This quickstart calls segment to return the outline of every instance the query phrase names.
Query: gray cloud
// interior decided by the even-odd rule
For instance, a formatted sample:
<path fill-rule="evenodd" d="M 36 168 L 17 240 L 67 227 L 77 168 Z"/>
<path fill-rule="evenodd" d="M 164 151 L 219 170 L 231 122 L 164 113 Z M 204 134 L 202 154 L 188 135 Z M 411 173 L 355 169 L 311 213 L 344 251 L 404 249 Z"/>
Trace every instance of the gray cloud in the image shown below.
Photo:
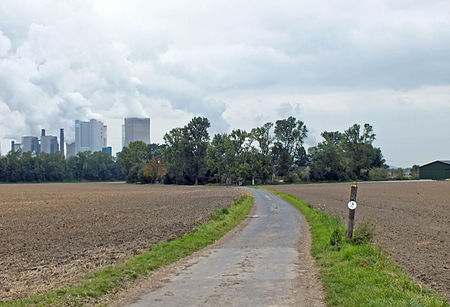
<path fill-rule="evenodd" d="M 385 112 L 396 112 L 398 107 L 409 110 L 431 103 L 448 113 L 442 103 L 450 83 L 450 21 L 448 17 L 449 1 L 342 1 L 325 3 L 305 1 L 235 1 L 211 2 L 197 0 L 169 4 L 141 0 L 113 3 L 101 0 L 63 1 L 50 0 L 32 1 L 3 1 L 0 6 L 0 137 L 19 137 L 24 134 L 37 134 L 42 127 L 55 130 L 61 126 L 71 131 L 75 119 L 97 118 L 106 120 L 132 116 L 158 116 L 153 122 L 164 125 L 165 117 L 160 110 L 162 101 L 167 104 L 164 110 L 172 110 L 170 124 L 174 124 L 173 114 L 180 114 L 180 126 L 188 116 L 206 116 L 212 121 L 212 132 L 226 131 L 232 127 L 246 128 L 292 115 L 303 120 L 311 129 L 313 125 L 330 130 L 337 128 L 323 126 L 322 116 L 347 110 L 348 104 L 358 99 L 362 109 L 371 109 L 379 103 L 373 97 L 380 92 Z M 152 136 L 152 140 L 161 141 L 162 135 Z"/>

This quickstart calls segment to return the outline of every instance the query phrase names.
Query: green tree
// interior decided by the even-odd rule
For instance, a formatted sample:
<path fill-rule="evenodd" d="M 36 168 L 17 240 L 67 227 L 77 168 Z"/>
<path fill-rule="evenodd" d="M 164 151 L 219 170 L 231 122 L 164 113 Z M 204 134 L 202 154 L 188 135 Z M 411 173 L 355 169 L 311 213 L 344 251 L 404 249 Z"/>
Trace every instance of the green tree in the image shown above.
<path fill-rule="evenodd" d="M 66 162 L 63 156 L 58 153 L 53 153 L 49 154 L 45 153 L 41 153 L 38 157 L 37 163 L 36 164 L 36 168 L 39 172 L 36 177 L 41 181 L 62 181 L 66 179 Z"/>
<path fill-rule="evenodd" d="M 213 183 L 221 183 L 232 184 L 232 172 L 230 167 L 230 160 L 229 151 L 227 150 L 229 141 L 229 136 L 226 134 L 216 134 L 213 138 L 211 143 L 207 150 L 207 166 L 209 171 L 209 175 Z"/>
<path fill-rule="evenodd" d="M 22 154 L 20 158 L 20 162 L 22 170 L 22 180 L 20 181 L 28 182 L 32 182 L 36 180 L 35 171 L 34 173 L 35 165 L 35 160 L 32 156 L 31 152 L 26 152 Z"/>
<path fill-rule="evenodd" d="M 121 166 L 127 182 L 141 182 L 143 178 L 143 170 L 145 166 L 152 157 L 151 156 L 148 145 L 141 141 L 136 141 L 130 143 L 128 147 L 124 147 L 118 155 L 118 160 Z"/>
<path fill-rule="evenodd" d="M 188 124 L 184 129 L 184 135 L 187 140 L 187 154 L 188 160 L 186 164 L 187 166 L 187 175 L 192 178 L 195 185 L 197 185 L 199 181 L 199 178 L 204 177 L 207 170 L 206 167 L 206 154 L 209 143 L 209 134 L 207 130 L 210 126 L 210 121 L 206 118 L 194 117 Z"/>
<path fill-rule="evenodd" d="M 165 134 L 164 139 L 166 145 L 163 151 L 163 158 L 166 164 L 166 172 L 167 170 L 166 183 L 186 184 L 185 178 L 186 166 L 187 161 L 185 154 L 188 154 L 186 149 L 187 145 L 187 141 L 184 135 L 184 128 L 174 128 L 169 132 Z"/>
<path fill-rule="evenodd" d="M 22 179 L 22 169 L 20 161 L 21 153 L 21 151 L 10 151 L 6 156 L 7 162 L 6 166 L 7 172 L 8 181 L 11 182 L 20 182 Z"/>
<path fill-rule="evenodd" d="M 345 180 L 348 178 L 344 167 L 344 155 L 341 144 L 342 144 L 343 136 L 339 131 L 331 132 L 324 131 L 321 135 L 323 137 L 324 141 L 320 143 L 316 146 L 309 149 L 310 159 L 311 157 L 310 174 L 310 178 L 315 181 L 336 181 Z"/>
<path fill-rule="evenodd" d="M 165 147 L 163 151 L 163 157 L 166 164 L 168 176 L 178 184 L 198 184 L 200 180 L 204 181 L 207 170 L 206 163 L 206 156 L 209 143 L 209 135 L 207 130 L 211 126 L 208 118 L 194 117 L 185 127 L 173 129 L 164 136 L 165 143 Z"/>
<path fill-rule="evenodd" d="M 382 156 L 380 148 L 374 148 L 372 144 L 375 139 L 375 135 L 372 126 L 366 123 L 361 131 L 361 125 L 356 124 L 344 131 L 343 138 L 343 146 L 345 159 L 344 162 L 347 172 L 352 179 L 369 179 L 369 169 L 376 167 L 383 167 L 385 161 Z"/>
<path fill-rule="evenodd" d="M 294 170 L 299 167 L 306 165 L 307 159 L 306 151 L 304 147 L 304 141 L 307 136 L 308 130 L 306 126 L 302 121 L 298 120 L 294 117 L 291 116 L 286 119 L 277 120 L 275 124 L 274 135 L 275 133 L 275 143 L 272 151 L 275 165 L 277 165 L 278 175 L 283 176 L 287 175 L 289 171 Z"/>
<path fill-rule="evenodd" d="M 9 181 L 7 167 L 7 158 L 5 157 L 0 156 L 0 182 L 5 182 Z"/>
<path fill-rule="evenodd" d="M 114 162 L 112 158 L 109 154 L 102 152 L 94 152 L 87 157 L 86 162 L 85 170 L 83 175 L 83 179 L 94 181 L 106 181 L 112 179 L 112 174 L 113 166 Z"/>
<path fill-rule="evenodd" d="M 210 170 L 210 174 L 215 182 L 223 182 L 227 184 L 242 184 L 245 180 L 250 180 L 254 174 L 254 171 L 252 162 L 251 141 L 250 134 L 243 130 L 237 129 L 228 134 L 216 134 L 208 149 L 207 156 L 207 165 Z"/>
<path fill-rule="evenodd" d="M 267 183 L 271 177 L 273 170 L 273 161 L 272 156 L 271 149 L 273 142 L 273 138 L 270 131 L 274 124 L 269 122 L 260 127 L 254 128 L 251 131 L 251 137 L 254 142 L 257 142 L 253 152 L 253 165 L 255 165 L 254 170 L 255 168 L 257 172 L 257 176 L 261 181 L 263 183 Z"/>
<path fill-rule="evenodd" d="M 420 166 L 418 165 L 413 165 L 411 169 L 410 175 L 411 177 L 411 179 L 419 179 L 420 175 L 419 170 L 420 170 Z"/>
<path fill-rule="evenodd" d="M 159 157 L 153 157 L 147 164 L 144 169 L 143 174 L 146 181 L 150 182 L 150 183 L 161 182 L 163 178 L 166 174 L 166 172 L 163 160 Z"/>

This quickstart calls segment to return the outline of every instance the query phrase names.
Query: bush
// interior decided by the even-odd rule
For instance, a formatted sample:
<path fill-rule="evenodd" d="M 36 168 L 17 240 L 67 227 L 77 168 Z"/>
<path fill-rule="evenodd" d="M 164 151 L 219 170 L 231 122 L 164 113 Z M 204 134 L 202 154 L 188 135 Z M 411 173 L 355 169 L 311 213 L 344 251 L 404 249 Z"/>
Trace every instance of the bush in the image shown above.
<path fill-rule="evenodd" d="M 330 239 L 330 244 L 331 246 L 336 248 L 339 251 L 341 248 L 344 241 L 344 234 L 342 229 L 338 227 L 336 227 L 332 233 Z"/>
<path fill-rule="evenodd" d="M 403 169 L 402 168 L 398 168 L 396 171 L 394 179 L 395 178 L 397 180 L 404 180 L 405 178 L 405 173 Z"/>
<path fill-rule="evenodd" d="M 368 222 L 369 221 L 364 221 L 360 226 L 355 229 L 353 236 L 352 243 L 358 245 L 362 244 L 371 243 L 373 242 L 374 234 L 374 225 Z"/>
<path fill-rule="evenodd" d="M 299 181 L 299 178 L 297 174 L 295 173 L 289 173 L 289 174 L 283 177 L 283 181 L 286 183 L 291 183 L 289 184 L 295 183 Z"/>
<path fill-rule="evenodd" d="M 220 221 L 224 219 L 226 215 L 230 214 L 229 213 L 229 208 L 225 207 L 221 209 L 218 209 L 211 214 L 211 219 L 216 221 Z"/>
<path fill-rule="evenodd" d="M 385 180 L 389 179 L 389 174 L 388 169 L 384 168 L 374 168 L 370 170 L 369 171 L 369 179 L 372 180 Z"/>
<path fill-rule="evenodd" d="M 310 179 L 310 172 L 309 168 L 307 168 L 303 170 L 298 173 L 298 175 L 299 179 L 303 182 L 308 182 Z"/>

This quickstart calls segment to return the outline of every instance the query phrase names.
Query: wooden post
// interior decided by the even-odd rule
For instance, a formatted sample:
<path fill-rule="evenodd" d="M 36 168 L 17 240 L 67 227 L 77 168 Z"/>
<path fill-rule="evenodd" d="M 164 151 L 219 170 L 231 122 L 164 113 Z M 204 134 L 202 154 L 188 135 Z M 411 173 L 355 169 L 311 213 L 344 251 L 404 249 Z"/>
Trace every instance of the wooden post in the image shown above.
<path fill-rule="evenodd" d="M 351 240 L 353 236 L 354 221 L 356 208 L 356 204 L 355 203 L 355 208 L 350 208 L 351 206 L 349 205 L 349 217 L 347 230 L 346 235 L 346 240 Z M 352 202 L 356 202 L 357 192 L 357 183 L 351 184 L 350 200 L 349 204 Z"/>

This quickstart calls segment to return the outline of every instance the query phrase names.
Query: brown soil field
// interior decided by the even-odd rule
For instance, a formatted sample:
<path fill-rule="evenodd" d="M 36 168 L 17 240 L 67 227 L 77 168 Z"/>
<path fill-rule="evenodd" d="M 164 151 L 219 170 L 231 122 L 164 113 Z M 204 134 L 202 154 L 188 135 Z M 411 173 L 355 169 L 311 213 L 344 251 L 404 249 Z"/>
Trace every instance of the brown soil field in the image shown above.
<path fill-rule="evenodd" d="M 119 183 L 84 183 L 80 184 L 34 184 L 0 185 L 0 301 L 16 298 L 40 290 L 59 288 L 63 282 L 71 282 L 78 276 L 89 273 L 103 266 L 127 259 L 133 255 L 147 251 L 157 242 L 170 239 L 190 231 L 196 226 L 207 221 L 214 210 L 227 206 L 231 206 L 234 200 L 244 193 L 244 190 L 233 187 L 207 187 L 131 185 Z"/>
<path fill-rule="evenodd" d="M 356 216 L 356 226 L 365 220 L 375 225 L 375 241 L 398 263 L 408 272 L 413 279 L 423 285 L 429 286 L 450 298 L 450 182 L 419 181 L 415 182 L 381 182 L 359 183 L 358 188 Z M 348 219 L 348 212 L 347 205 L 350 195 L 350 183 L 340 183 L 338 184 L 317 184 L 269 186 L 269 188 L 295 195 L 312 205 L 317 209 L 324 209 L 327 213 L 341 217 L 346 226 Z"/>

